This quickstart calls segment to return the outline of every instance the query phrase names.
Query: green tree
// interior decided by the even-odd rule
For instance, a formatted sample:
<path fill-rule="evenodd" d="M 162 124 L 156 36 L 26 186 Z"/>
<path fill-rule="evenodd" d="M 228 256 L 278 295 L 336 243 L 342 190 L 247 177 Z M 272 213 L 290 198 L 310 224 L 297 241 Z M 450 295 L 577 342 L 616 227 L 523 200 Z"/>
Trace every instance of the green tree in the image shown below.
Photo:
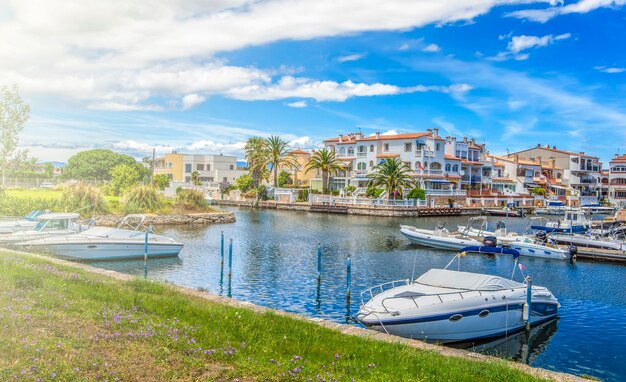
<path fill-rule="evenodd" d="M 277 136 L 271 136 L 265 140 L 264 146 L 267 151 L 266 167 L 271 165 L 273 174 L 273 181 L 274 187 L 278 187 L 278 171 L 279 167 L 296 168 L 298 164 L 297 161 L 297 157 L 289 152 L 289 148 L 288 143 Z"/>
<path fill-rule="evenodd" d="M 248 174 L 241 176 L 235 180 L 235 182 L 237 189 L 244 193 L 254 188 L 254 182 L 252 176 Z"/>
<path fill-rule="evenodd" d="M 412 188 L 415 184 L 415 180 L 409 175 L 411 170 L 409 166 L 398 158 L 387 158 L 373 168 L 373 172 L 367 175 L 369 179 L 368 185 L 375 187 L 383 187 L 387 192 L 390 197 L 402 196 L 403 189 L 408 188 Z"/>
<path fill-rule="evenodd" d="M 137 171 L 137 167 L 135 165 L 125 164 L 116 165 L 110 172 L 111 180 L 108 187 L 111 194 L 116 195 L 120 195 L 126 191 L 138 185 L 141 181 L 141 174 Z"/>
<path fill-rule="evenodd" d="M 546 190 L 544 188 L 538 187 L 536 187 L 532 189 L 532 193 L 535 195 L 541 196 L 545 196 L 546 194 Z"/>
<path fill-rule="evenodd" d="M 123 164 L 133 165 L 140 174 L 140 179 L 143 179 L 146 174 L 149 175 L 150 171 L 130 156 L 113 152 L 107 149 L 94 149 L 80 152 L 69 158 L 67 166 L 64 169 L 63 177 L 70 179 L 81 179 L 86 180 L 90 179 L 107 180 L 111 179 L 110 171 L 116 166 Z"/>
<path fill-rule="evenodd" d="M 293 182 L 291 178 L 291 174 L 288 172 L 284 170 L 283 170 L 279 173 L 278 178 L 278 187 L 283 187 L 288 184 L 292 184 Z"/>
<path fill-rule="evenodd" d="M 426 198 L 426 192 L 424 189 L 418 188 L 414 188 L 407 194 L 407 198 L 410 199 L 416 199 L 425 200 Z"/>
<path fill-rule="evenodd" d="M 170 182 L 168 176 L 165 174 L 155 174 L 153 181 L 154 186 L 158 188 L 159 190 L 163 190 L 167 187 L 169 186 Z"/>
<path fill-rule="evenodd" d="M 321 172 L 322 178 L 322 192 L 325 193 L 330 189 L 330 178 L 338 173 L 338 172 L 343 170 L 343 163 L 336 156 L 334 151 L 325 148 L 317 151 L 316 150 L 305 167 L 305 173 L 307 173 L 311 170 L 317 170 Z"/>
<path fill-rule="evenodd" d="M 267 165 L 269 155 L 263 138 L 259 137 L 252 137 L 247 140 L 244 148 L 246 161 L 248 165 L 249 172 L 253 180 L 253 186 L 256 190 L 262 180 L 269 178 L 269 172 Z"/>
<path fill-rule="evenodd" d="M 0 87 L 0 170 L 2 174 L 2 186 L 5 187 L 5 173 L 9 166 L 11 158 L 17 147 L 19 140 L 19 136 L 30 114 L 30 107 L 23 101 L 19 95 L 17 85 L 9 86 L 4 85 Z"/>
<path fill-rule="evenodd" d="M 191 174 L 191 180 L 192 184 L 196 186 L 200 186 L 202 183 L 200 179 L 200 175 L 198 171 L 193 171 Z"/>

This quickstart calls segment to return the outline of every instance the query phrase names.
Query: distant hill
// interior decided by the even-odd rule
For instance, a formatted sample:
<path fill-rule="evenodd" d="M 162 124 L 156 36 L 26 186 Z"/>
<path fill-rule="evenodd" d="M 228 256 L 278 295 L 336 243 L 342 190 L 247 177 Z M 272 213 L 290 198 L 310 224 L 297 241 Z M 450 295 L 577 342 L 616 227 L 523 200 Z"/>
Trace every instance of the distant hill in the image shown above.
<path fill-rule="evenodd" d="M 45 164 L 49 163 L 53 165 L 54 168 L 62 168 L 66 166 L 68 164 L 64 162 L 52 161 L 46 161 L 44 162 L 40 162 L 37 164 Z"/>

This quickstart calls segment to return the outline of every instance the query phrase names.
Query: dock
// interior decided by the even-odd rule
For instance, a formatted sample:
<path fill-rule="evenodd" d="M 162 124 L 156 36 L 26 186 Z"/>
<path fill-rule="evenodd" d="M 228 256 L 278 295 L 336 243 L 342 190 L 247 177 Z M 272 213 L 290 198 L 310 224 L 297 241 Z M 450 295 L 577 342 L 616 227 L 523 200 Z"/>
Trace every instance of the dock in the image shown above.
<path fill-rule="evenodd" d="M 581 247 L 577 247 L 578 251 L 576 255 L 576 259 L 595 261 L 610 262 L 626 264 L 626 251 L 603 249 L 589 248 Z M 565 245 L 560 245 L 559 248 L 566 249 L 570 247 Z"/>

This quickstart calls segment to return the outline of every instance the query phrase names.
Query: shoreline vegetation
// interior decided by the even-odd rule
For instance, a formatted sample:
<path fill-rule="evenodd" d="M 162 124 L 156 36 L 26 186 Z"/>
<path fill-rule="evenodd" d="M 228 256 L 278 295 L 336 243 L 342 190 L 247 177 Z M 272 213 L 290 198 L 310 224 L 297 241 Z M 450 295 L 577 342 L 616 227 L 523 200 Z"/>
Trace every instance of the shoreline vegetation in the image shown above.
<path fill-rule="evenodd" d="M 11 251 L 0 251 L 0 303 L 3 308 L 0 314 L 0 380 L 166 380 L 275 381 L 284 380 L 307 381 L 401 381 L 405 380 L 438 381 L 444 380 L 465 381 L 473 380 L 496 381 L 581 380 L 574 376 L 542 370 L 494 358 L 374 333 L 353 327 L 315 320 L 252 305 L 198 291 L 141 279 L 79 264 Z"/>
<path fill-rule="evenodd" d="M 62 189 L 7 189 L 0 200 L 0 216 L 23 216 L 34 210 L 44 210 L 69 212 L 77 210 L 85 218 L 95 217 L 97 225 L 116 225 L 127 213 L 141 213 L 146 215 L 146 224 L 184 224 L 231 223 L 235 221 L 235 217 L 233 213 L 223 211 L 208 204 L 201 193 L 191 190 L 181 190 L 175 199 L 163 197 L 149 187 L 143 186 L 136 187 L 138 191 L 124 196 L 106 196 L 100 193 L 96 187 L 78 184 Z"/>

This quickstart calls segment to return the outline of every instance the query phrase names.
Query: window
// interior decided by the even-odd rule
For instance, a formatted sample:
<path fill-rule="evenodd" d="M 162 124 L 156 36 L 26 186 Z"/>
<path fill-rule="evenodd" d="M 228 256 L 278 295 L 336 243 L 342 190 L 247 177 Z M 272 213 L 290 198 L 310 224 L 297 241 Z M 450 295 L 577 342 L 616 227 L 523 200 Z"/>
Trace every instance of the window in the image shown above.
<path fill-rule="evenodd" d="M 441 168 L 442 168 L 440 163 L 435 162 L 431 163 L 430 168 L 430 169 L 435 170 L 441 170 Z"/>
<path fill-rule="evenodd" d="M 339 154 L 341 155 L 345 155 L 346 151 L 345 147 L 341 147 L 339 150 Z"/>
<path fill-rule="evenodd" d="M 366 170 L 367 166 L 365 162 L 359 162 L 357 165 L 357 169 L 360 170 Z"/>
<path fill-rule="evenodd" d="M 387 152 L 389 151 L 389 145 L 390 144 L 386 143 L 384 145 L 384 151 Z"/>
<path fill-rule="evenodd" d="M 372 161 L 370 161 L 369 164 L 370 168 L 374 166 L 374 162 Z"/>
<path fill-rule="evenodd" d="M 451 170 L 451 166 L 450 164 L 446 164 L 445 167 L 445 171 L 448 172 Z"/>
<path fill-rule="evenodd" d="M 349 148 L 348 149 L 348 156 L 353 156 L 354 154 L 354 149 L 355 148 L 351 147 Z"/>
<path fill-rule="evenodd" d="M 452 171 L 454 172 L 458 172 L 458 164 L 456 164 L 452 166 Z"/>
<path fill-rule="evenodd" d="M 437 142 L 435 148 L 436 146 L 435 150 L 438 151 L 440 150 L 440 144 L 441 143 Z"/>
<path fill-rule="evenodd" d="M 185 164 L 185 173 L 191 173 L 192 171 L 192 164 L 188 163 L 189 164 Z"/>
<path fill-rule="evenodd" d="M 361 153 L 366 153 L 367 151 L 367 147 L 365 146 L 359 146 L 358 148 L 358 152 Z"/>
<path fill-rule="evenodd" d="M 374 145 L 370 145 L 369 151 L 372 152 L 374 152 Z"/>
<path fill-rule="evenodd" d="M 208 164 L 207 163 L 206 168 L 207 171 L 211 171 L 211 166 L 212 165 Z"/>
<path fill-rule="evenodd" d="M 626 172 L 626 166 L 623 166 L 619 165 L 611 168 L 611 171 L 614 172 Z"/>
<path fill-rule="evenodd" d="M 234 170 L 234 165 L 230 165 L 230 170 Z"/>
<path fill-rule="evenodd" d="M 199 171 L 204 171 L 205 166 L 203 165 L 205 164 L 197 164 L 196 169 Z"/>
<path fill-rule="evenodd" d="M 412 151 L 412 143 L 406 143 L 404 144 L 405 150 L 405 152 L 409 152 Z"/>

